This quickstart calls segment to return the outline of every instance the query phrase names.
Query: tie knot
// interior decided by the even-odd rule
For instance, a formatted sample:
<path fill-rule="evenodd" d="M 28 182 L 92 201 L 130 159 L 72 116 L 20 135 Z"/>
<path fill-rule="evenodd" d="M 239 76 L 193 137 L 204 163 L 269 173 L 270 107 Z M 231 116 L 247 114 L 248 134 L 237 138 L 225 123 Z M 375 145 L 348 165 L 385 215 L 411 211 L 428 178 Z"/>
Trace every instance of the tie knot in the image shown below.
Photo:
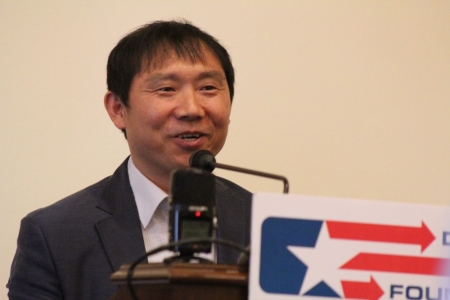
<path fill-rule="evenodd" d="M 147 251 L 168 243 L 169 229 L 168 221 L 169 217 L 169 202 L 167 196 L 159 203 L 152 217 L 148 226 L 144 230 L 144 240 Z M 164 258 L 172 255 L 172 252 L 168 251 L 164 251 L 154 255 L 148 257 L 148 261 L 155 262 L 160 262 Z"/>
<path fill-rule="evenodd" d="M 169 202 L 167 197 L 166 197 L 159 203 L 156 209 L 152 218 L 153 220 L 154 218 L 156 222 L 162 222 L 167 223 L 169 218 Z"/>
<path fill-rule="evenodd" d="M 161 201 L 158 205 L 156 210 L 169 211 L 170 207 L 169 203 L 169 199 L 170 198 L 166 197 L 165 198 L 161 200 Z"/>

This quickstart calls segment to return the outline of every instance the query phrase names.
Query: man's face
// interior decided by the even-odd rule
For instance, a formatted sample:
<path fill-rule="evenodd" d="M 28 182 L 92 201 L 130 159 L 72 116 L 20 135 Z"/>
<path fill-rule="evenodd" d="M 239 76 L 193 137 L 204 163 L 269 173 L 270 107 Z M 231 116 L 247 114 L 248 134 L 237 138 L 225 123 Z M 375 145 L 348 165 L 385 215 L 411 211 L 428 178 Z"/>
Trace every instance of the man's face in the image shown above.
<path fill-rule="evenodd" d="M 129 96 L 129 107 L 124 109 L 124 124 L 133 161 L 136 165 L 147 177 L 158 176 L 168 176 L 172 170 L 183 167 L 188 167 L 190 155 L 200 149 L 205 149 L 217 154 L 223 147 L 226 137 L 230 120 L 231 102 L 228 85 L 222 68 L 217 58 L 210 51 L 205 51 L 203 60 L 194 63 L 175 57 L 169 59 L 159 66 L 145 70 L 136 75 L 131 85 Z"/>

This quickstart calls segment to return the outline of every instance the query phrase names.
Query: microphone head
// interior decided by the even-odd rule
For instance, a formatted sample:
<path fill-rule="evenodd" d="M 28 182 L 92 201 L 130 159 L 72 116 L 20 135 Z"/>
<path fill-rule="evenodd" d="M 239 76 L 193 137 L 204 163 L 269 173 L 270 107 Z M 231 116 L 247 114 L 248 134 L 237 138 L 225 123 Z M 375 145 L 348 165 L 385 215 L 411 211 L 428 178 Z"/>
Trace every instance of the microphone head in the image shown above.
<path fill-rule="evenodd" d="M 206 150 L 200 150 L 192 154 L 189 160 L 190 167 L 202 169 L 206 171 L 212 172 L 215 168 L 215 165 L 216 161 L 214 156 L 210 151 Z"/>

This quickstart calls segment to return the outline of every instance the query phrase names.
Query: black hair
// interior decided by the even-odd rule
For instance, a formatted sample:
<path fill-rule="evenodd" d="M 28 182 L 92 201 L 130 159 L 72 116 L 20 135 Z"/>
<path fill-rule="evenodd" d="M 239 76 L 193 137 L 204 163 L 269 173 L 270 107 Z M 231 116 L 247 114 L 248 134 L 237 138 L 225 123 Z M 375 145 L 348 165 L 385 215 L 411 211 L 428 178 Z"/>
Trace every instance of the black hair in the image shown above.
<path fill-rule="evenodd" d="M 137 74 L 144 68 L 154 67 L 162 63 L 170 56 L 174 54 L 178 57 L 194 62 L 203 60 L 205 47 L 218 59 L 224 71 L 232 101 L 234 94 L 234 82 L 235 76 L 234 71 L 229 54 L 223 46 L 212 36 L 186 21 L 157 21 L 142 26 L 123 37 L 110 53 L 107 65 L 107 89 L 117 95 L 125 106 L 129 107 L 129 93 L 132 81 Z"/>

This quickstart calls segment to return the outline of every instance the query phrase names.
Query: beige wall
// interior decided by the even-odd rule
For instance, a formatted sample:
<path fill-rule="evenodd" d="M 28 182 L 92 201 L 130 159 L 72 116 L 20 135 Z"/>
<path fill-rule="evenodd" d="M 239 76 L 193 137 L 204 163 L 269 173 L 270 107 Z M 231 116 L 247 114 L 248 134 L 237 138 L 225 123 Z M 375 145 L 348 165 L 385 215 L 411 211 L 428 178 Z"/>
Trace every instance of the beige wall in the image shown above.
<path fill-rule="evenodd" d="M 107 117 L 102 102 L 105 91 L 105 67 L 107 55 L 119 38 L 135 27 L 152 20 L 184 17 L 214 35 L 230 50 L 237 73 L 236 94 L 228 143 L 217 159 L 221 162 L 287 175 L 291 182 L 291 193 L 302 194 L 441 204 L 450 203 L 450 1 L 241 1 L 143 1 L 26 1 L 0 0 L 0 142 L 1 256 L 0 286 L 6 284 L 21 218 L 29 211 L 48 205 L 110 174 L 128 154 L 126 143 Z M 281 191 L 281 183 L 221 171 L 221 175 L 230 178 L 254 191 Z"/>

